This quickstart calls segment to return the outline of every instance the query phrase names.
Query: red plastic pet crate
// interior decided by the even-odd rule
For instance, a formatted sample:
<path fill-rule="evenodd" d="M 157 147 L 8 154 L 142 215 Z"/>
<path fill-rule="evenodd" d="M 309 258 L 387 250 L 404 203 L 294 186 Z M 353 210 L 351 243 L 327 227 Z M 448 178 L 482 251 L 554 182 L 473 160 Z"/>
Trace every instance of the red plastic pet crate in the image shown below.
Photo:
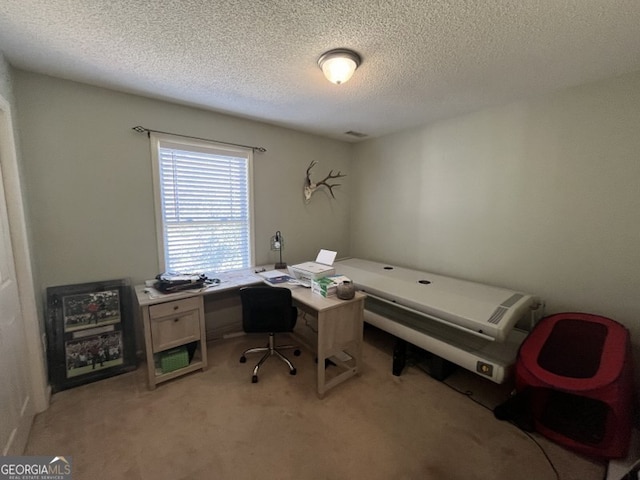
<path fill-rule="evenodd" d="M 543 318 L 524 341 L 520 349 L 516 366 L 516 386 L 518 393 L 527 391 L 535 430 L 556 442 L 581 453 L 602 458 L 618 458 L 626 456 L 629 447 L 633 416 L 633 379 L 629 330 L 609 318 L 583 313 L 560 313 Z"/>

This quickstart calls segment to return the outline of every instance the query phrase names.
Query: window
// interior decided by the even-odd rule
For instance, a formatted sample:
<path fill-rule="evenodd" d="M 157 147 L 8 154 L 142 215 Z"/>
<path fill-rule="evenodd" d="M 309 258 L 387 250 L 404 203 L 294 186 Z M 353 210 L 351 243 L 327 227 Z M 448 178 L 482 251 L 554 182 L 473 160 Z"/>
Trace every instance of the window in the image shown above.
<path fill-rule="evenodd" d="M 251 190 L 252 150 L 170 136 L 151 134 L 151 139 L 154 175 L 154 191 L 156 199 L 156 218 L 161 269 L 168 272 L 189 273 L 212 273 L 251 267 L 253 260 L 252 197 Z"/>

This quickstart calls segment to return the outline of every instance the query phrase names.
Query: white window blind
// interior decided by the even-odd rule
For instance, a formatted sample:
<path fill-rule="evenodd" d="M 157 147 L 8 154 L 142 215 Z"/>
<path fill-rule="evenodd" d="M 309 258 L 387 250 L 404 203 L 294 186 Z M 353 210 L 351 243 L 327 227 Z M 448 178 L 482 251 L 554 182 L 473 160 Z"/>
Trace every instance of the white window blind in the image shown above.
<path fill-rule="evenodd" d="M 164 260 L 164 271 L 183 273 L 211 273 L 251 267 L 252 263 L 252 231 L 250 177 L 252 152 L 213 144 L 179 142 L 158 138 L 157 143 L 157 154 L 156 161 L 157 183 L 156 194 L 159 198 L 159 219 L 161 224 L 159 244 Z"/>

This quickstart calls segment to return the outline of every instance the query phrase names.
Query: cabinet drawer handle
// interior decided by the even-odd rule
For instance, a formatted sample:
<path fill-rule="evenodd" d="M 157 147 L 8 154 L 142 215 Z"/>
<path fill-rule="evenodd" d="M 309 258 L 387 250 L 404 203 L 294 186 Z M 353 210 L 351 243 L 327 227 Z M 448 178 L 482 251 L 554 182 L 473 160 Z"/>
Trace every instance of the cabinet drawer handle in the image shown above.
<path fill-rule="evenodd" d="M 173 307 L 174 311 L 179 309 L 179 307 L 180 306 L 176 305 Z"/>
<path fill-rule="evenodd" d="M 178 318 L 176 318 L 175 317 L 174 322 L 178 322 L 180 320 L 179 316 Z"/>

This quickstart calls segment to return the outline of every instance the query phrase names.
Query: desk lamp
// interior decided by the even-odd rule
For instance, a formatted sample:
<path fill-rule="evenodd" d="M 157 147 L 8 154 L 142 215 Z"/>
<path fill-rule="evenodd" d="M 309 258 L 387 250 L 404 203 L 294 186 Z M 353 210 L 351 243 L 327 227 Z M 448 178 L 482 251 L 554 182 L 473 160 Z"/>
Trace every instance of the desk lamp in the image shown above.
<path fill-rule="evenodd" d="M 275 235 L 271 237 L 271 249 L 279 251 L 279 262 L 275 264 L 274 268 L 277 270 L 279 269 L 283 269 L 287 268 L 287 264 L 282 261 L 282 250 L 284 242 L 282 235 L 280 231 L 276 231 Z"/>

